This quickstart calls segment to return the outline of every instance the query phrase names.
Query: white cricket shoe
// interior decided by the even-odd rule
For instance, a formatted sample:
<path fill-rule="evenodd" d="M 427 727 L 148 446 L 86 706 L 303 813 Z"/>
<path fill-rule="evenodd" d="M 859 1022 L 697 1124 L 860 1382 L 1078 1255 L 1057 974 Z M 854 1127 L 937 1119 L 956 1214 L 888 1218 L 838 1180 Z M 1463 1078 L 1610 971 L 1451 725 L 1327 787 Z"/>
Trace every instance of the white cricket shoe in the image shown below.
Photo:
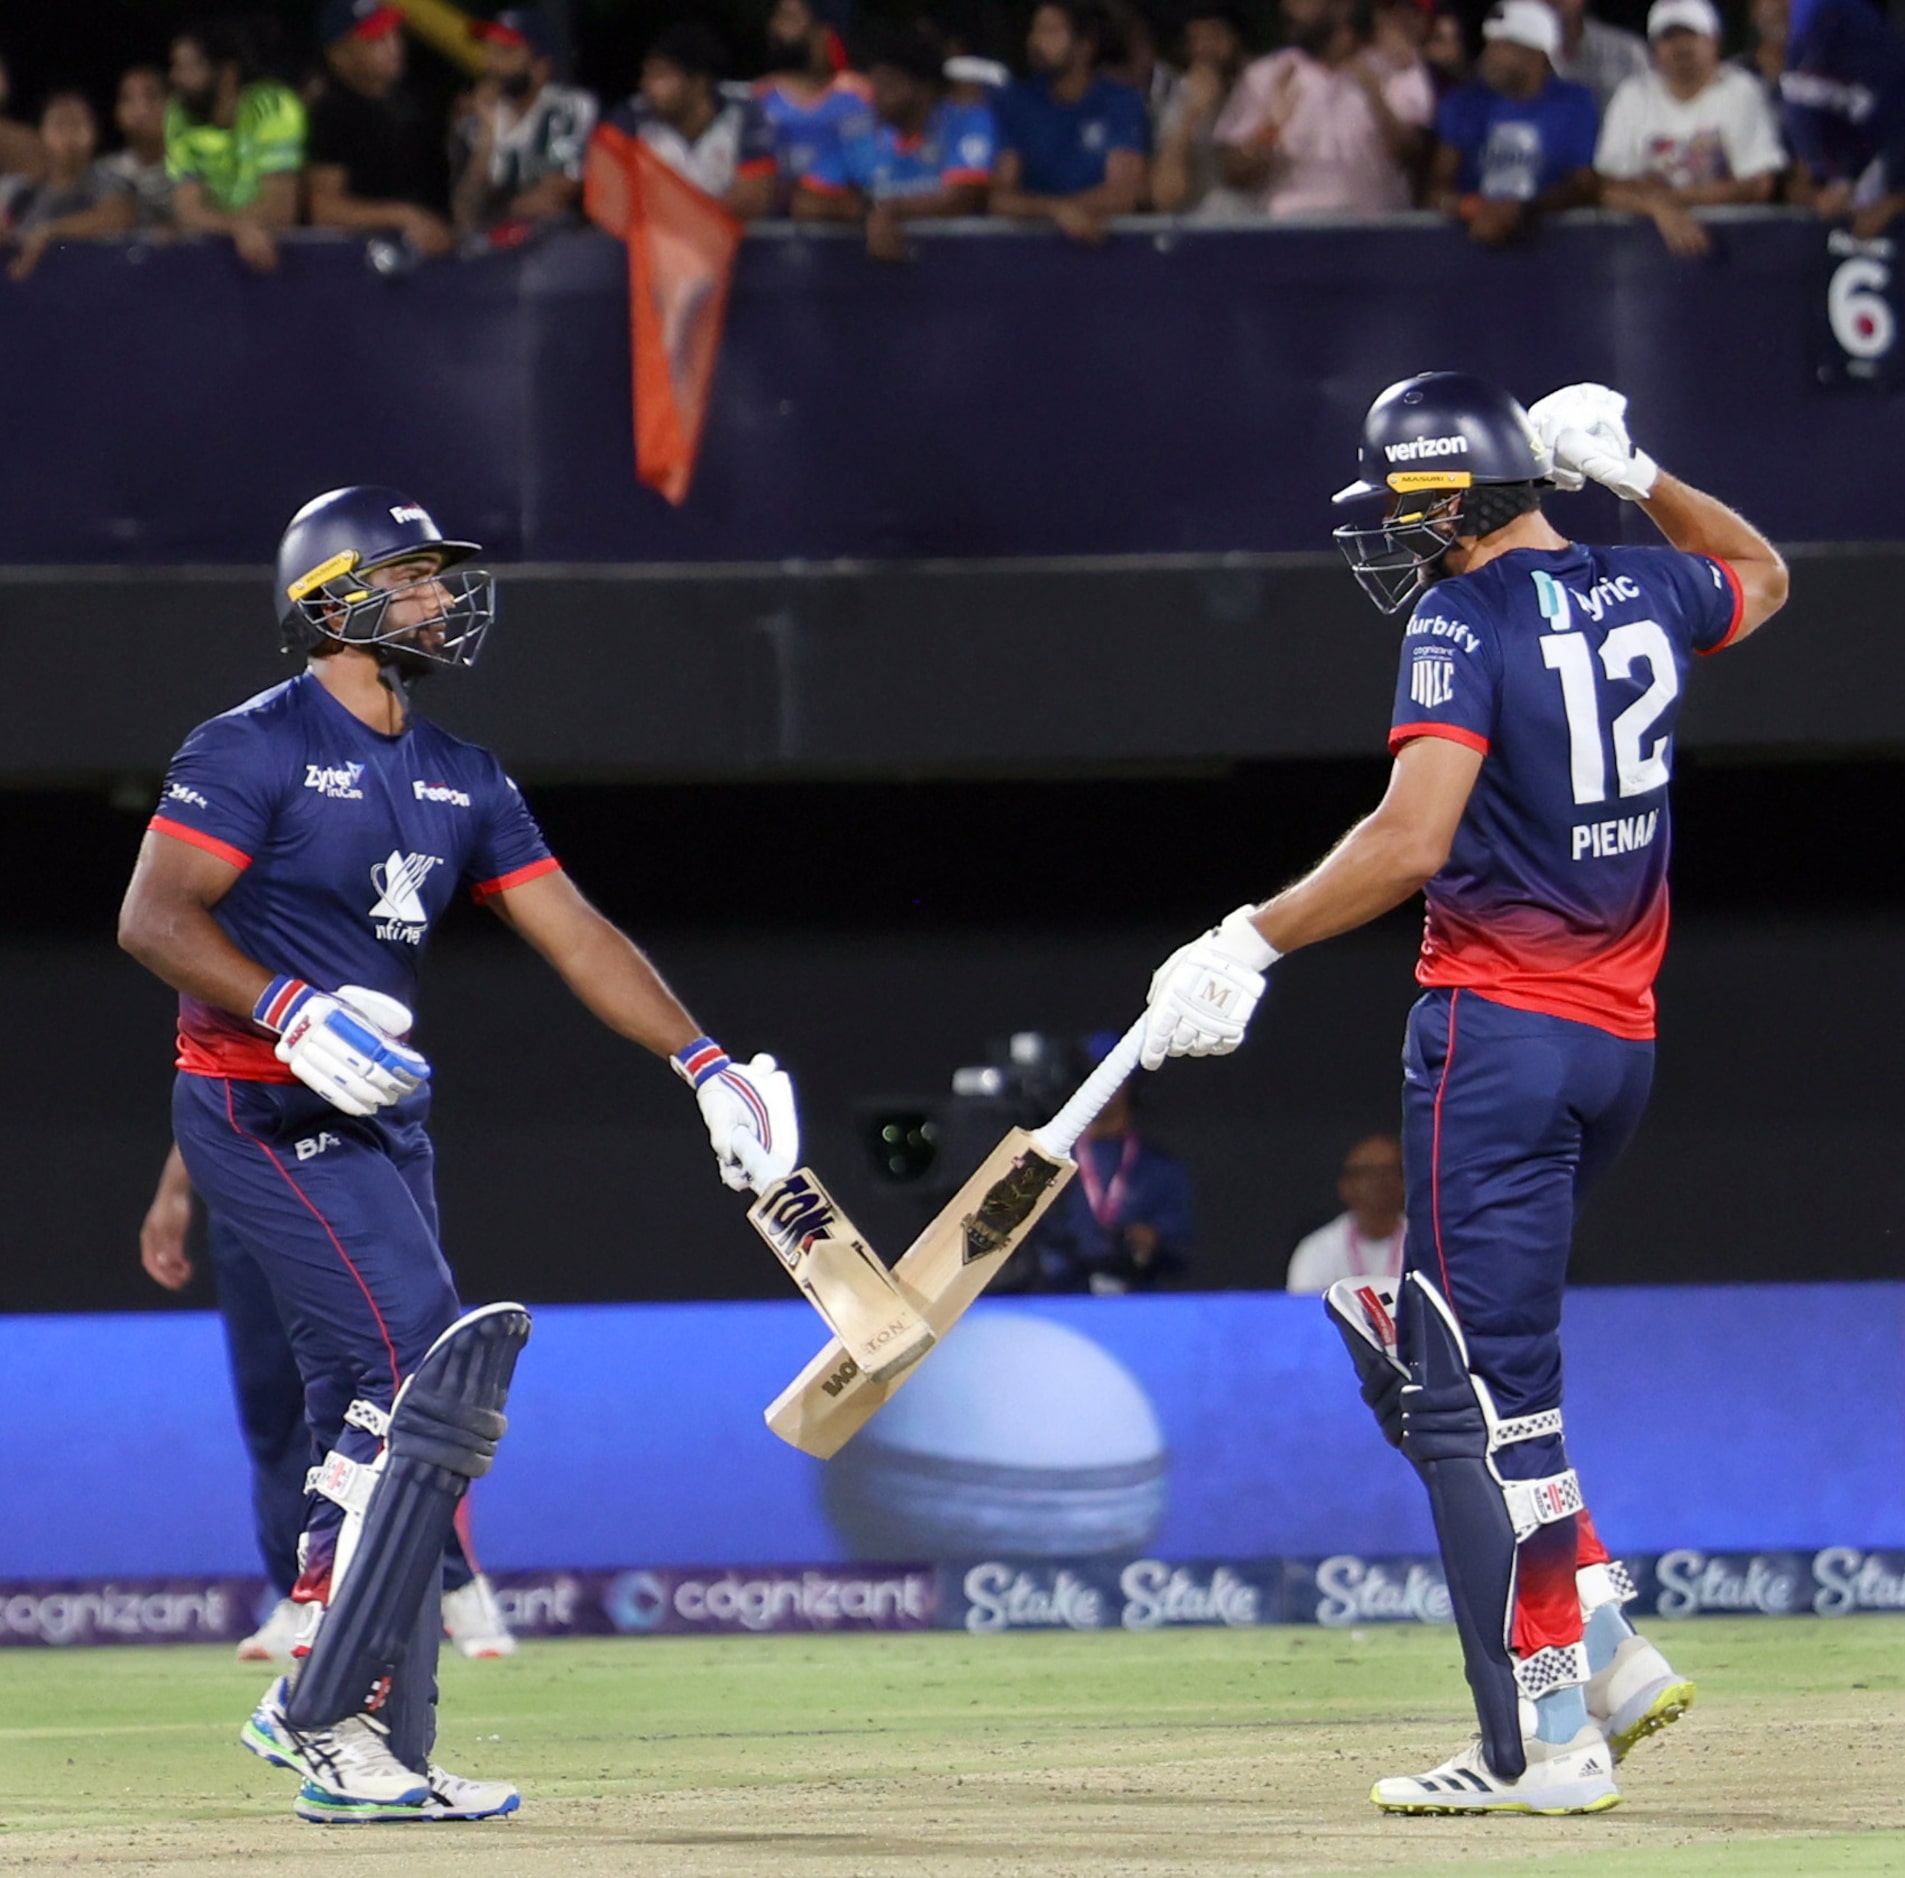
<path fill-rule="evenodd" d="M 241 1745 L 270 1764 L 303 1774 L 306 1770 L 284 1723 L 284 1710 L 289 1690 L 288 1678 L 280 1675 L 267 1689 L 242 1729 L 239 1737 Z"/>
<path fill-rule="evenodd" d="M 516 1653 L 517 1641 L 510 1631 L 486 1574 L 477 1573 L 468 1584 L 444 1594 L 442 1601 L 443 1627 L 459 1654 L 472 1659 L 500 1658 Z"/>
<path fill-rule="evenodd" d="M 305 1612 L 304 1607 L 285 1597 L 276 1604 L 263 1624 L 236 1646 L 236 1659 L 244 1662 L 287 1661 L 291 1659 Z"/>
<path fill-rule="evenodd" d="M 1672 1725 L 1693 1705 L 1697 1690 L 1692 1682 L 1677 1676 L 1659 1649 L 1644 1636 L 1637 1634 L 1622 1639 L 1609 1663 L 1586 1683 L 1586 1699 L 1590 1716 L 1619 1764 L 1641 1740 Z"/>
<path fill-rule="evenodd" d="M 422 1808 L 425 1818 L 442 1821 L 476 1820 L 509 1815 L 520 1807 L 520 1794 L 517 1788 L 507 1782 L 474 1780 L 458 1776 L 430 1762 L 427 1772 L 429 1795 Z"/>
<path fill-rule="evenodd" d="M 385 1727 L 370 1716 L 358 1713 L 322 1729 L 298 1730 L 280 1717 L 276 1729 L 289 1750 L 289 1762 L 306 1776 L 294 1808 L 297 1817 L 318 1823 L 355 1823 L 419 1817 L 430 1794 L 426 1778 L 398 1761 L 389 1749 Z"/>
<path fill-rule="evenodd" d="M 1508 1812 L 1554 1815 L 1600 1812 L 1618 1804 L 1621 1796 L 1613 1779 L 1610 1750 L 1600 1731 L 1590 1723 L 1567 1744 L 1553 1744 L 1531 1737 L 1526 1742 L 1527 1767 L 1518 1779 L 1506 1781 L 1492 1772 L 1485 1761 L 1479 1736 L 1454 1757 L 1423 1775 L 1381 1779 L 1372 1787 L 1370 1799 L 1385 1811 L 1427 1815 Z"/>

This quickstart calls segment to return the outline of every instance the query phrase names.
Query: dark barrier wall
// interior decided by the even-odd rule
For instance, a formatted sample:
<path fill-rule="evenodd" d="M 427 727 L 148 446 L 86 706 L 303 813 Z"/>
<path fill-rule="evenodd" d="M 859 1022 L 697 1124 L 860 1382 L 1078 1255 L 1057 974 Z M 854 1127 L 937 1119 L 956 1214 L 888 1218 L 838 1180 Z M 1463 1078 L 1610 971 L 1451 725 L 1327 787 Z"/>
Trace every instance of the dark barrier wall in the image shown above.
<path fill-rule="evenodd" d="M 1883 394 L 1821 390 L 1813 366 L 1828 274 L 1822 227 L 1804 218 L 1749 214 L 1720 221 L 1712 260 L 1674 261 L 1650 224 L 1574 220 L 1509 253 L 1484 253 L 1432 218 L 1388 227 L 1197 231 L 1156 222 L 1122 228 L 1102 251 L 1002 229 L 926 239 L 912 268 L 874 265 L 853 238 L 782 232 L 744 243 L 699 483 L 682 512 L 632 483 L 625 260 L 604 236 L 576 233 L 523 253 L 387 279 L 367 271 L 358 243 L 290 243 L 276 275 L 251 277 L 226 244 L 57 250 L 27 283 L 0 282 L 1 561 L 40 563 L 266 559 L 289 513 L 318 489 L 368 479 L 412 488 L 449 524 L 512 558 L 651 561 L 1263 551 L 1315 547 L 1329 520 L 1327 493 L 1349 479 L 1360 412 L 1383 383 L 1432 365 L 1485 371 L 1530 397 L 1570 379 L 1603 378 L 1630 393 L 1648 447 L 1679 470 L 1744 502 L 1783 540 L 1897 539 L 1901 512 L 1883 475 L 1850 473 L 1895 454 L 1896 408 Z"/>
<path fill-rule="evenodd" d="M 1389 718 L 1400 628 L 1371 609 L 1336 556 L 1284 557 L 1233 564 L 1068 563 L 686 574 L 534 569 L 504 570 L 501 622 L 477 671 L 432 683 L 426 707 L 453 729 L 499 749 L 520 775 L 724 779 L 826 773 L 981 774 L 1379 753 Z M 275 652 L 268 573 L 251 568 L 180 573 L 134 570 L 0 575 L 10 685 L 37 706 L 0 720 L 0 782 L 157 774 L 193 723 L 290 674 Z M 1776 752 L 1896 748 L 1905 722 L 1905 663 L 1895 655 L 1897 590 L 1905 559 L 1888 548 L 1818 548 L 1796 555 L 1793 602 L 1770 630 L 1697 671 L 1679 739 L 1682 748 Z M 1556 498 L 1552 513 L 1569 529 L 1590 519 L 1573 498 Z"/>

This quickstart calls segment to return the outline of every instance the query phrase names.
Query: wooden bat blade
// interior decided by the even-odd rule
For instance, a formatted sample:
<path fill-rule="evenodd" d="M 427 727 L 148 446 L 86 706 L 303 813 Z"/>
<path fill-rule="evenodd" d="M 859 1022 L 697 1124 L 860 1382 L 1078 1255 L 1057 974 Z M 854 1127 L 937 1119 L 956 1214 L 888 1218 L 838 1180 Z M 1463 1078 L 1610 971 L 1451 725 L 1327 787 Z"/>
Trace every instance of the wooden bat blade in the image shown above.
<path fill-rule="evenodd" d="M 918 1303 L 933 1337 L 943 1337 L 977 1298 L 1076 1171 L 1073 1161 L 1041 1150 L 1030 1132 L 1015 1128 L 930 1223 L 894 1267 L 891 1275 Z M 765 1418 L 774 1434 L 807 1453 L 828 1459 L 877 1412 L 913 1372 L 913 1366 L 878 1377 L 869 1373 L 838 1338 L 821 1351 L 768 1408 Z"/>
<path fill-rule="evenodd" d="M 825 1321 L 844 1353 L 871 1378 L 895 1378 L 929 1351 L 936 1337 L 910 1298 L 810 1169 L 799 1168 L 775 1184 L 750 1209 L 748 1219 Z"/>

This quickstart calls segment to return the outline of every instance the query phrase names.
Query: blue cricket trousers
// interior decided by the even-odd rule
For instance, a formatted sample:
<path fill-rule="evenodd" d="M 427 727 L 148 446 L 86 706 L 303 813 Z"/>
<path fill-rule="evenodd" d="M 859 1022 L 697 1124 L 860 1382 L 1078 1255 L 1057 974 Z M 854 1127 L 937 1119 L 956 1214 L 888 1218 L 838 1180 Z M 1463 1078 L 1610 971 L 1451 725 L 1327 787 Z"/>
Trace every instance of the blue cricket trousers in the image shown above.
<path fill-rule="evenodd" d="M 1404 1053 L 1404 1150 L 1408 1219 L 1407 1258 L 1450 1302 L 1467 1344 L 1472 1371 L 1483 1380 L 1504 1420 L 1561 1406 L 1560 1313 L 1578 1208 L 1634 1135 L 1651 1086 L 1655 1047 L 1564 1018 L 1512 1009 L 1465 989 L 1435 989 L 1423 996 L 1410 1013 Z M 1524 1654 L 1579 1638 L 1575 1567 L 1606 1558 L 1588 1515 L 1546 1526 L 1521 1547 L 1515 1644 Z M 1504 1477 L 1545 1478 L 1569 1466 L 1561 1435 L 1511 1444 L 1496 1457 Z"/>
<path fill-rule="evenodd" d="M 400 1383 L 461 1309 L 439 1245 L 425 1092 L 363 1121 L 347 1117 L 303 1086 L 180 1075 L 174 1087 L 174 1135 L 195 1187 L 223 1232 L 262 1272 L 303 1382 L 304 1416 L 318 1452 L 334 1447 L 356 1461 L 375 1457 L 375 1437 L 344 1424 L 346 1407 L 358 1397 L 388 1409 Z M 327 1575 L 342 1511 L 314 1496 L 306 1511 L 307 1575 L 320 1583 Z"/>

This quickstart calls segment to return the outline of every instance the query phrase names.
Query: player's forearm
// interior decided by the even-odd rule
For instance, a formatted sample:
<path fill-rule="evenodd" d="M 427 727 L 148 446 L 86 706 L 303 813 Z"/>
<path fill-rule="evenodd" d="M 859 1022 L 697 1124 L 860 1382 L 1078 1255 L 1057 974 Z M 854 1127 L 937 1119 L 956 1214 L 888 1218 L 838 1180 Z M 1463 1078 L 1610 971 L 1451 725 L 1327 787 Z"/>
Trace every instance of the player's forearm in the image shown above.
<path fill-rule="evenodd" d="M 675 997 L 642 951 L 610 921 L 591 910 L 589 918 L 576 920 L 554 944 L 540 942 L 533 934 L 527 934 L 579 1000 L 607 1027 L 659 1055 L 670 1056 L 703 1034 L 702 1028 Z"/>
<path fill-rule="evenodd" d="M 581 182 L 561 173 L 545 177 L 512 200 L 510 207 L 511 216 L 526 220 L 553 219 L 568 213 L 580 198 Z"/>
<path fill-rule="evenodd" d="M 1351 830 L 1336 849 L 1307 876 L 1265 904 L 1253 921 L 1269 944 L 1284 954 L 1355 929 L 1387 913 L 1420 891 L 1447 860 L 1447 846 L 1430 841 L 1417 831 L 1388 821 L 1380 810 Z"/>
<path fill-rule="evenodd" d="M 1670 544 L 1680 551 L 1707 555 L 1730 565 L 1741 585 L 1743 606 L 1742 635 L 1753 630 L 1784 605 L 1789 591 L 1788 569 L 1777 549 L 1743 517 L 1715 498 L 1661 469 L 1650 494 L 1640 505 Z"/>
<path fill-rule="evenodd" d="M 175 1141 L 168 1151 L 152 1201 L 152 1208 L 185 1206 L 189 1209 L 193 1189 L 181 1152 Z"/>

